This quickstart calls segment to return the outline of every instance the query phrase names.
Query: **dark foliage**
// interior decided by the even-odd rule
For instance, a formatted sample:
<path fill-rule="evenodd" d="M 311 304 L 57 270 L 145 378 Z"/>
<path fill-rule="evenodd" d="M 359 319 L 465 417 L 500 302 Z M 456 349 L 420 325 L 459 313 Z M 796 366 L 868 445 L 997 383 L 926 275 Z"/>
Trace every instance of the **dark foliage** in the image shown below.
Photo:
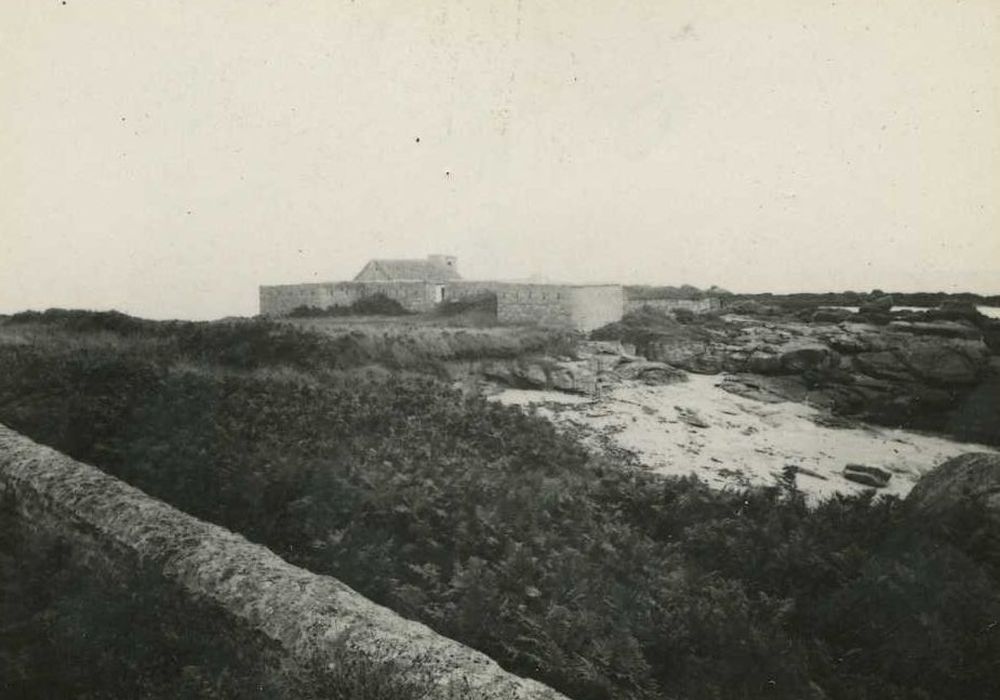
<path fill-rule="evenodd" d="M 868 292 L 845 291 L 839 292 L 778 294 L 768 293 L 735 295 L 732 301 L 751 300 L 766 304 L 779 305 L 787 309 L 792 310 L 822 306 L 860 306 L 880 297 L 891 296 L 895 305 L 929 308 L 935 308 L 951 302 L 988 306 L 1000 306 L 1000 295 L 989 296 L 970 293 L 920 292 L 916 293 L 896 292 L 885 292 L 879 288 Z"/>
<path fill-rule="evenodd" d="M 104 312 L 51 308 L 42 312 L 34 311 L 19 312 L 6 318 L 4 322 L 14 325 L 21 324 L 39 324 L 55 326 L 71 331 L 80 332 L 108 331 L 123 334 L 149 332 L 163 325 L 163 323 L 136 318 L 117 311 Z"/>
<path fill-rule="evenodd" d="M 34 438 L 92 463 L 189 512 L 230 527 L 315 571 L 334 575 L 365 594 L 486 652 L 517 673 L 546 681 L 575 698 L 986 698 L 1000 694 L 1000 626 L 1000 592 L 995 569 L 972 540 L 984 521 L 975 514 L 947 526 L 909 524 L 899 501 L 862 496 L 834 498 L 810 510 L 789 477 L 773 488 L 717 493 L 694 479 L 663 479 L 596 460 L 541 419 L 476 398 L 464 398 L 427 376 L 319 374 L 283 376 L 263 370 L 299 356 L 251 325 L 213 341 L 198 367 L 179 367 L 113 348 L 83 353 L 52 347 L 0 346 L 0 420 Z M 176 347 L 203 347 L 178 335 Z M 217 364 L 256 371 L 220 371 Z M 244 348 L 231 354 L 215 344 Z"/>
<path fill-rule="evenodd" d="M 699 341 L 708 340 L 714 338 L 708 329 L 721 324 L 716 316 L 709 314 L 695 314 L 687 310 L 666 311 L 645 306 L 626 313 L 621 320 L 596 329 L 589 334 L 592 340 L 615 340 L 634 344 L 642 354 L 650 344 L 660 339 L 668 338 L 674 340 L 681 338 Z"/>
<path fill-rule="evenodd" d="M 724 298 L 732 296 L 731 292 L 715 285 L 704 290 L 688 284 L 678 286 L 657 286 L 641 285 L 625 286 L 626 297 L 630 300 L 659 300 L 663 299 L 678 300 L 698 300 L 706 298 Z"/>
<path fill-rule="evenodd" d="M 360 298 L 348 305 L 334 305 L 324 308 L 320 308 L 308 306 L 298 306 L 287 315 L 294 318 L 359 316 L 360 315 L 403 316 L 411 313 L 396 300 L 380 293 Z"/>
<path fill-rule="evenodd" d="M 436 312 L 443 316 L 456 316 L 462 314 L 477 312 L 489 314 L 495 316 L 497 312 L 497 297 L 495 293 L 489 292 L 484 292 L 464 298 L 444 301 L 436 307 Z"/>

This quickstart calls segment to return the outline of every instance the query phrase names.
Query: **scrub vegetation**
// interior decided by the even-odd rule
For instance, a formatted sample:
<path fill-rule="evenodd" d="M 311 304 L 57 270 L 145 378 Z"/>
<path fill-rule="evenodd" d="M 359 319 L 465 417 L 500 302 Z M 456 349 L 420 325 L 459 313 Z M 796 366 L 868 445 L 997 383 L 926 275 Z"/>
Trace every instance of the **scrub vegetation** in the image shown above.
<path fill-rule="evenodd" d="M 901 501 L 871 496 L 836 497 L 810 509 L 790 477 L 772 487 L 720 493 L 693 479 L 663 479 L 591 454 L 539 417 L 456 392 L 434 376 L 434 354 L 415 351 L 403 362 L 384 340 L 367 345 L 349 335 L 340 339 L 264 322 L 224 324 L 153 323 L 118 315 L 65 312 L 11 317 L 0 328 L 0 421 L 30 437 L 93 464 L 196 516 L 225 526 L 270 547 L 291 562 L 338 578 L 367 596 L 492 656 L 512 672 L 543 681 L 577 700 L 677 698 L 967 698 L 1000 696 L 1000 557 L 989 547 L 982 513 L 964 513 L 945 523 L 911 522 Z M 0 676 L 39 677 L 49 671 L 45 653 L 15 654 L 18 643 L 52 651 L 56 642 L 79 650 L 85 631 L 55 640 L 41 637 L 44 624 L 0 630 Z M 56 595 L 31 614 L 53 614 L 83 593 L 56 585 Z M 505 346 L 512 353 L 529 344 L 526 335 Z"/>

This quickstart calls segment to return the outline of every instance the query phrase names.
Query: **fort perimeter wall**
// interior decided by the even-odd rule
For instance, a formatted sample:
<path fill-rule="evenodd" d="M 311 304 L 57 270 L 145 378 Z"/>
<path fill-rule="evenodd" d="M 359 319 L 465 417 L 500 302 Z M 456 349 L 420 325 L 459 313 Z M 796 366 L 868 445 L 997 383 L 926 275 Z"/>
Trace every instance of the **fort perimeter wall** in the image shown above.
<path fill-rule="evenodd" d="M 428 700 L 457 697 L 496 700 L 568 700 L 544 685 L 506 673 L 492 659 L 370 601 L 337 580 L 290 565 L 269 550 L 227 530 L 191 517 L 96 469 L 36 443 L 0 424 L 0 499 L 26 537 L 45 542 L 57 537 L 71 549 L 74 558 L 96 576 L 101 568 L 126 579 L 140 571 L 161 581 L 171 597 L 189 601 L 192 608 L 209 609 L 228 629 L 220 630 L 220 636 L 245 640 L 248 655 L 254 646 L 294 678 L 343 662 L 343 653 L 378 664 L 389 663 L 426 681 L 428 668 L 441 691 L 427 694 Z"/>
<path fill-rule="evenodd" d="M 695 299 L 630 299 L 625 302 L 625 312 L 631 312 L 646 307 L 662 311 L 672 311 L 678 309 L 686 309 L 696 313 L 706 313 L 714 310 L 718 310 L 721 306 L 719 299 L 715 298 Z"/>
<path fill-rule="evenodd" d="M 626 307 L 624 291 L 620 285 L 569 285 L 482 281 L 414 282 L 396 281 L 392 282 L 340 282 L 267 286 L 260 287 L 260 314 L 271 317 L 287 315 L 296 308 L 304 306 L 323 308 L 335 305 L 346 306 L 363 297 L 380 293 L 395 300 L 411 311 L 424 312 L 432 310 L 439 301 L 455 301 L 485 293 L 497 295 L 497 316 L 501 323 L 528 323 L 559 327 L 570 327 L 585 332 L 622 318 Z"/>
<path fill-rule="evenodd" d="M 331 306 L 347 306 L 364 297 L 382 294 L 397 301 L 406 308 L 415 311 L 430 311 L 435 305 L 435 284 L 415 281 L 411 282 L 333 282 L 261 286 L 259 290 L 259 309 L 261 315 L 272 317 L 285 316 L 298 307 L 306 306 L 324 309 Z"/>

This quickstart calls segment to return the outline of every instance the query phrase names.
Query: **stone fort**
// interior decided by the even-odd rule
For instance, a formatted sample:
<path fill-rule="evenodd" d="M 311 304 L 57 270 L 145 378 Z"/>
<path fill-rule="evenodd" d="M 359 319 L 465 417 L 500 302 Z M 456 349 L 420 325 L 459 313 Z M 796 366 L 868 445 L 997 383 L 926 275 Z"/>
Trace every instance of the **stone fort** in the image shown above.
<path fill-rule="evenodd" d="M 381 294 L 397 301 L 406 309 L 418 312 L 430 311 L 442 302 L 464 300 L 487 292 L 496 296 L 498 321 L 514 323 L 533 323 L 589 331 L 622 318 L 626 304 L 624 288 L 619 284 L 582 285 L 463 280 L 459 273 L 455 256 L 429 255 L 426 260 L 391 260 L 373 259 L 366 264 L 352 281 L 263 286 L 259 290 L 260 314 L 269 317 L 285 316 L 298 307 L 326 308 L 332 306 L 345 306 L 365 297 Z"/>

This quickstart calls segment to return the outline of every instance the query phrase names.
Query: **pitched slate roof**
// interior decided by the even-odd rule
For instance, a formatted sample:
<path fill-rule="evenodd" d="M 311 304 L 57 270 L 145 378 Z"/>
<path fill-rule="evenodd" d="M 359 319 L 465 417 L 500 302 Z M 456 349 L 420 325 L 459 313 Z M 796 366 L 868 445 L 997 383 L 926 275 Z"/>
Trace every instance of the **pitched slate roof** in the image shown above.
<path fill-rule="evenodd" d="M 372 259 L 355 278 L 360 281 L 382 279 L 393 281 L 449 281 L 462 279 L 457 271 L 452 267 L 429 260 L 386 260 Z"/>

